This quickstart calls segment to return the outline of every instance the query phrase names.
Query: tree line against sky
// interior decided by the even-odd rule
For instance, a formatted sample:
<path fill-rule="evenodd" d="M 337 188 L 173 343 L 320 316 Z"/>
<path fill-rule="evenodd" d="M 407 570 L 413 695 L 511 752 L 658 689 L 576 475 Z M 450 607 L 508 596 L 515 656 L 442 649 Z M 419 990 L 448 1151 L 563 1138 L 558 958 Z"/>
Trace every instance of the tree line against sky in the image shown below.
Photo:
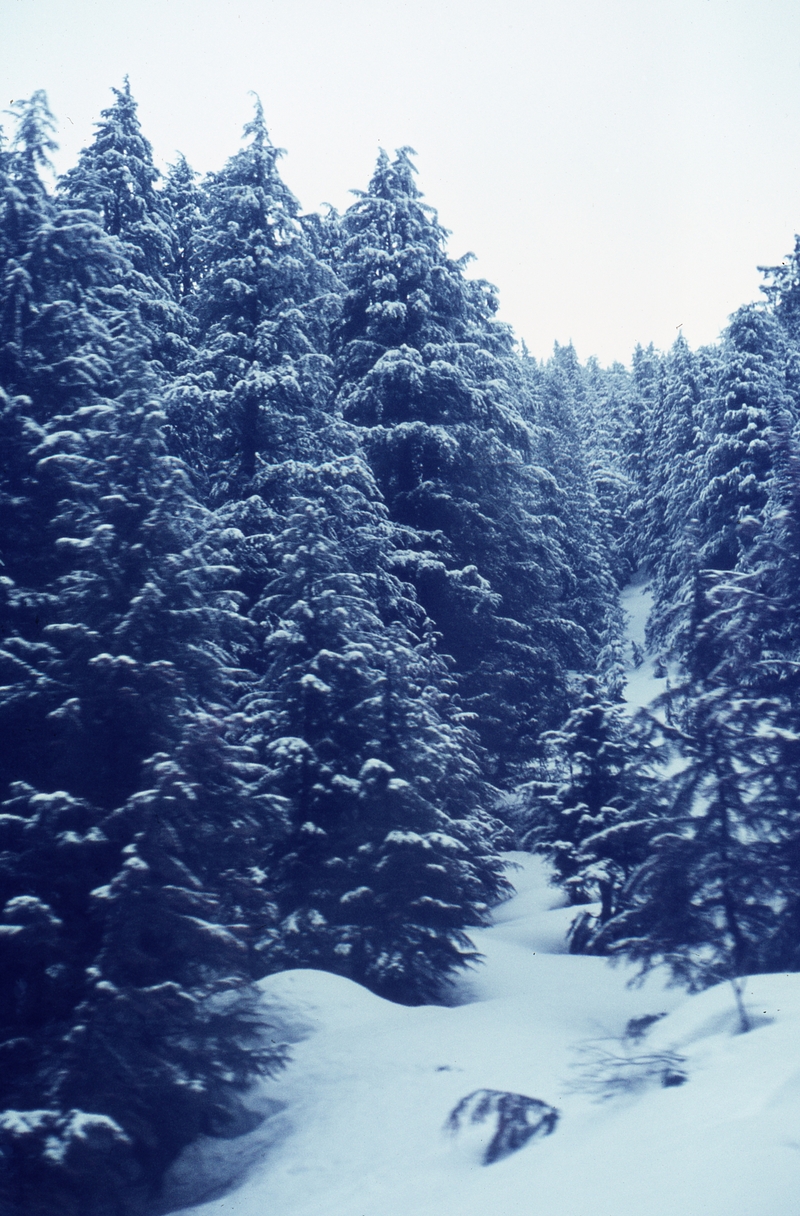
<path fill-rule="evenodd" d="M 242 1096 L 251 1080 L 282 1067 L 287 1054 L 259 1013 L 255 981 L 285 967 L 322 967 L 407 1004 L 445 999 L 448 978 L 476 958 L 468 934 L 509 891 L 500 851 L 516 845 L 545 851 L 576 908 L 570 948 L 667 964 L 692 989 L 755 971 L 797 969 L 800 920 L 798 655 L 800 258 L 767 272 L 765 303 L 739 309 L 716 347 L 636 350 L 631 369 L 580 363 L 571 346 L 537 362 L 496 318 L 496 292 L 447 255 L 446 231 L 418 191 L 410 149 L 380 155 L 370 184 L 344 213 L 304 215 L 284 184 L 258 101 L 239 153 L 200 182 L 183 159 L 160 177 L 126 81 L 72 170 L 46 185 L 54 126 L 43 92 L 16 106 L 15 129 L 0 149 L 0 557 L 0 797 L 0 1088 L 0 1198 L 9 1212 L 97 1215 L 147 1212 L 178 1152 L 199 1135 L 235 1136 L 253 1124 Z M 669 680 L 658 705 L 632 720 L 622 705 L 625 659 L 619 592 L 639 570 L 654 586 L 649 642 Z"/>

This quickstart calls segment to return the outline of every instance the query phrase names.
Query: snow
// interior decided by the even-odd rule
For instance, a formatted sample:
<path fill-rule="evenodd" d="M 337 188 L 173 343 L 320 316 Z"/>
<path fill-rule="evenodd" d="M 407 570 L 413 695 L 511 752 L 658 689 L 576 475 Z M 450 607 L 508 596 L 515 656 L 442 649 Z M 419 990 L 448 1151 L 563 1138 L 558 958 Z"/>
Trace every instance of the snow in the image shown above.
<path fill-rule="evenodd" d="M 639 573 L 622 591 L 620 600 L 626 623 L 625 669 L 626 685 L 624 695 L 631 712 L 647 706 L 666 689 L 667 679 L 656 677 L 653 660 L 646 651 L 645 634 L 647 620 L 653 605 L 653 594 L 648 584 L 646 575 Z M 637 651 L 642 661 L 637 662 Z"/>
<path fill-rule="evenodd" d="M 528 854 L 508 856 L 516 894 L 497 910 L 492 926 L 473 935 L 486 961 L 455 984 L 448 1006 L 403 1007 L 387 1002 L 346 979 L 313 970 L 286 971 L 260 982 L 261 996 L 279 1037 L 293 1042 L 291 1062 L 282 1074 L 254 1090 L 253 1103 L 268 1112 L 258 1130 L 233 1142 L 207 1142 L 191 1150 L 195 1185 L 230 1188 L 215 1199 L 182 1210 L 185 1216 L 419 1216 L 531 1216 L 532 1212 L 601 1216 L 792 1216 L 800 1193 L 800 974 L 759 976 L 745 982 L 743 995 L 754 1029 L 743 1035 L 729 984 L 689 997 L 654 974 L 640 987 L 628 987 L 633 971 L 598 958 L 566 954 L 563 936 L 572 914 L 549 883 L 545 862 Z M 444 1125 L 458 1101 L 480 1088 L 514 1091 L 556 1106 L 561 1116 L 555 1132 L 491 1167 L 480 1165 L 482 1128 L 467 1137 L 449 1135 Z M 597 1100 L 598 1052 L 620 1059 L 634 1076 L 639 1056 L 680 1056 L 687 1083 L 666 1089 L 652 1078 Z M 629 1019 L 667 1012 L 640 1040 L 622 1038 Z M 244 1176 L 230 1189 L 237 1166 Z"/>
<path fill-rule="evenodd" d="M 266 1116 L 257 1130 L 232 1142 L 204 1140 L 189 1149 L 175 1171 L 174 1194 L 192 1195 L 197 1206 L 182 1209 L 183 1216 L 429 1216 L 532 1216 L 533 1212 L 568 1216 L 794 1216 L 800 1202 L 800 974 L 754 976 L 742 982 L 742 997 L 752 1030 L 742 1035 L 734 990 L 725 983 L 693 997 L 668 984 L 666 972 L 655 972 L 635 987 L 635 970 L 600 958 L 567 954 L 565 935 L 576 910 L 565 906 L 543 858 L 517 852 L 506 857 L 514 895 L 494 912 L 491 926 L 471 933 L 484 961 L 454 982 L 446 1005 L 411 1008 L 391 1004 L 344 978 L 312 970 L 287 971 L 264 979 L 258 987 L 276 1039 L 294 1044 L 286 1071 L 254 1089 L 251 1103 Z M 481 1163 L 491 1129 L 475 1124 L 456 1136 L 444 1126 L 458 1103 L 480 1089 L 511 1091 L 557 1107 L 560 1116 L 553 1134 L 488 1167 Z M 632 713 L 665 689 L 645 652 L 644 629 L 652 598 L 643 578 L 623 592 L 629 639 L 628 700 Z M 643 1034 L 630 1034 L 630 1021 L 653 1018 Z M 646 654 L 635 667 L 632 641 Z"/>

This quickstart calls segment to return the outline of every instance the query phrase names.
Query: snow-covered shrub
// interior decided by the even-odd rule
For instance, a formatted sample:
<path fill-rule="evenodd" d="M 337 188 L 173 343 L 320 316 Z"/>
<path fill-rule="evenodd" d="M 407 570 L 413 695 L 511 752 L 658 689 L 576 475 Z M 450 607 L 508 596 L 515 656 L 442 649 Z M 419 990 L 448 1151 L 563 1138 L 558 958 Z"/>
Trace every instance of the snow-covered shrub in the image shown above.
<path fill-rule="evenodd" d="M 554 1132 L 559 1116 L 558 1110 L 544 1102 L 520 1094 L 489 1089 L 479 1089 L 463 1098 L 452 1111 L 445 1126 L 447 1131 L 463 1140 L 465 1130 L 470 1145 L 479 1147 L 482 1164 L 487 1165 L 502 1159 L 521 1148 L 533 1138 L 546 1136 Z"/>

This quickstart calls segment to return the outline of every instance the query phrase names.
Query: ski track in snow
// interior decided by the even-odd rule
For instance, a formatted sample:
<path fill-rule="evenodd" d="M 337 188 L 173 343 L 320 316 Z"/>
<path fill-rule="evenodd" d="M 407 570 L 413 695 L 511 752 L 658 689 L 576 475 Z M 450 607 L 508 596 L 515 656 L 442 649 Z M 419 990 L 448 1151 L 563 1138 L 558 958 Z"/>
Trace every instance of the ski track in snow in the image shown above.
<path fill-rule="evenodd" d="M 254 1090 L 253 1104 L 271 1112 L 257 1131 L 233 1141 L 206 1141 L 186 1153 L 181 1174 L 198 1192 L 229 1189 L 218 1198 L 182 1210 L 179 1216 L 530 1216 L 796 1216 L 800 1205 L 800 974 L 756 976 L 745 982 L 744 998 L 754 1029 L 741 1035 L 732 991 L 724 984 L 693 997 L 666 985 L 666 973 L 653 973 L 640 987 L 629 986 L 634 970 L 599 958 L 566 954 L 565 934 L 575 910 L 564 907 L 541 857 L 510 854 L 515 895 L 495 911 L 492 927 L 472 933 L 485 961 L 456 981 L 450 1006 L 402 1007 L 383 1000 L 353 982 L 324 972 L 300 969 L 270 976 L 259 984 L 278 1037 L 293 1040 L 292 1061 L 282 1073 Z M 555 1133 L 488 1167 L 481 1164 L 481 1135 L 454 1140 L 443 1127 L 458 1100 L 483 1087 L 528 1095 L 559 1107 L 561 1117 Z M 672 1052 L 684 1057 L 685 1085 L 663 1088 L 657 1081 L 600 1101 L 581 1080 L 592 1045 L 619 1056 Z M 632 708 L 648 703 L 664 686 L 647 659 L 637 670 L 631 665 L 628 698 Z M 649 595 L 641 581 L 622 594 L 631 638 L 642 644 Z M 629 1019 L 664 1013 L 636 1044 L 620 1042 Z"/>

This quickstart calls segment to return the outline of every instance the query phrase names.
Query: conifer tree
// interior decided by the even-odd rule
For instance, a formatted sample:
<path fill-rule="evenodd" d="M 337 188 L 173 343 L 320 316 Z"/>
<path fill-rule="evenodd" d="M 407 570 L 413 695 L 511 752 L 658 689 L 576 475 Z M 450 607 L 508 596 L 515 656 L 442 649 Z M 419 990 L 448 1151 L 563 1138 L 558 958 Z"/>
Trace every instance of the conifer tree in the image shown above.
<path fill-rule="evenodd" d="M 727 334 L 715 399 L 715 411 L 707 421 L 712 429 L 705 458 L 704 485 L 698 501 L 700 553 L 703 566 L 718 570 L 733 570 L 749 547 L 751 537 L 763 517 L 771 468 L 771 434 L 785 407 L 784 368 L 779 329 L 763 311 L 748 305 L 733 315 Z"/>
<path fill-rule="evenodd" d="M 628 582 L 638 566 L 630 523 L 638 500 L 638 492 L 626 460 L 626 451 L 629 441 L 635 442 L 634 395 L 631 375 L 623 365 L 617 363 L 608 368 L 601 368 L 596 359 L 589 359 L 585 371 L 589 409 L 582 439 L 585 454 L 599 510 L 602 540 L 610 570 L 618 586 L 622 587 Z"/>
<path fill-rule="evenodd" d="M 354 428 L 336 417 L 325 345 L 337 281 L 312 252 L 325 244 L 316 229 L 307 237 L 295 201 L 277 175 L 277 159 L 258 104 L 246 147 L 208 184 L 201 247 L 202 272 L 192 304 L 197 320 L 201 375 L 190 372 L 177 384 L 169 402 L 173 434 L 207 478 L 219 517 L 239 537 L 234 547 L 244 608 L 259 630 L 241 658 L 258 678 L 240 702 L 252 743 L 272 775 L 271 789 L 286 801 L 291 834 L 273 848 L 267 868 L 275 885 L 280 922 L 274 929 L 265 917 L 258 947 L 263 972 L 285 965 L 318 965 L 349 974 L 379 991 L 412 1000 L 434 997 L 447 973 L 471 955 L 463 926 L 480 923 L 503 888 L 500 869 L 478 801 L 480 786 L 469 733 L 458 723 L 446 665 L 436 656 L 430 628 L 412 590 L 391 572 L 400 540 L 382 505 L 378 488 L 356 450 Z M 460 791 L 457 857 L 443 854 L 429 833 L 449 823 L 454 791 Z M 415 855 L 408 829 L 425 828 Z M 442 757 L 432 763 L 436 742 Z"/>
<path fill-rule="evenodd" d="M 560 515 L 562 543 L 565 554 L 564 614 L 581 628 L 587 640 L 581 660 L 574 665 L 580 669 L 591 667 L 600 654 L 601 643 L 620 630 L 616 583 L 609 563 L 613 538 L 603 526 L 604 520 L 586 450 L 590 435 L 596 434 L 597 424 L 592 418 L 592 391 L 573 347 L 556 345 L 553 356 L 545 367 L 541 380 L 536 418 L 538 426 L 537 453 L 542 464 L 555 479 L 560 495 L 560 505 L 553 510 Z"/>
<path fill-rule="evenodd" d="M 102 111 L 92 145 L 82 150 L 77 163 L 59 182 L 59 198 L 68 209 L 91 211 L 107 234 L 120 242 L 126 263 L 121 285 L 129 306 L 136 306 L 149 342 L 149 355 L 155 372 L 172 373 L 189 352 L 186 319 L 178 303 L 175 279 L 178 249 L 169 197 L 156 187 L 161 175 L 154 165 L 151 146 L 142 132 L 127 76 L 122 89 L 114 89 L 115 103 Z"/>
<path fill-rule="evenodd" d="M 291 821 L 290 836 L 275 847 L 270 865 L 282 922 L 264 941 L 265 967 L 311 965 L 338 971 L 389 997 L 413 1002 L 436 999 L 449 972 L 474 957 L 464 928 L 481 924 L 505 888 L 491 836 L 498 826 L 480 810 L 484 794 L 469 732 L 460 723 L 447 668 L 435 650 L 429 626 L 410 592 L 391 572 L 391 529 L 381 538 L 379 504 L 364 495 L 372 480 L 351 461 L 293 470 L 296 496 L 270 545 L 274 573 L 250 613 L 267 627 L 263 676 L 241 705 L 271 773 L 274 788 L 286 801 Z"/>
<path fill-rule="evenodd" d="M 649 569 L 653 582 L 655 606 L 648 625 L 648 638 L 652 647 L 662 654 L 681 654 L 687 643 L 687 633 L 698 538 L 698 502 L 701 491 L 708 402 L 697 359 L 681 334 L 664 361 L 661 417 L 658 424 L 659 446 L 651 474 L 651 535 L 661 531 L 660 543 L 650 556 Z"/>
<path fill-rule="evenodd" d="M 19 584 L 17 562 L 6 561 L 4 662 L 9 678 L 1 705 L 6 736 L 21 735 L 22 746 L 5 754 L 7 848 L 2 869 L 5 972 L 16 995 L 4 1018 L 3 1035 L 20 1064 L 5 1071 L 6 1104 L 53 1112 L 47 1143 L 53 1145 L 62 1112 L 82 1110 L 113 1122 L 116 1147 L 129 1146 L 134 1193 L 147 1197 L 173 1155 L 197 1134 L 223 1128 L 217 1109 L 235 1107 L 235 1089 L 258 1068 L 263 1056 L 242 1054 L 229 1084 L 231 1056 L 223 1035 L 234 1034 L 256 955 L 246 933 L 272 916 L 272 905 L 252 867 L 280 830 L 281 815 L 274 797 L 259 795 L 257 758 L 231 735 L 225 701 L 230 662 L 219 642 L 225 592 L 201 547 L 186 544 L 192 525 L 190 506 L 169 465 L 159 494 L 157 437 L 110 426 L 108 401 L 100 409 L 79 411 L 91 428 L 78 457 L 76 417 L 56 418 L 37 451 L 40 478 L 61 480 L 48 582 L 39 539 L 38 588 Z M 67 1141 L 51 1186 L 80 1213 L 105 1210 L 103 1193 L 91 1185 L 92 1160 L 75 1166 Z M 25 1205 L 54 1170 L 27 1151 L 25 1136 L 6 1145 Z M 148 790 L 145 761 L 166 746 L 173 753 L 171 789 Z M 216 692 L 215 726 L 199 706 Z M 113 452 L 110 478 L 97 457 Z M 152 1025 L 145 1056 L 139 1026 Z M 33 935 L 45 952 L 20 949 Z M 215 993 L 231 993 L 215 1012 Z M 134 460 L 125 457 L 125 439 L 134 449 Z M 66 437 L 73 451 L 58 450 Z"/>
<path fill-rule="evenodd" d="M 582 627 L 568 616 L 562 587 L 570 578 L 557 519 L 551 512 L 554 481 L 534 460 L 534 433 L 516 406 L 527 390 L 508 330 L 495 320 L 496 299 L 489 285 L 464 277 L 464 262 L 455 262 L 445 253 L 445 232 L 417 190 L 409 149 L 401 149 L 393 162 L 382 152 L 369 187 L 341 218 L 342 246 L 338 267 L 348 289 L 338 332 L 337 376 L 341 409 L 357 425 L 392 519 L 409 531 L 405 572 L 443 637 L 443 647 L 454 656 L 496 780 L 504 781 L 532 746 L 544 719 L 559 713 L 563 696 L 565 666 L 579 661 L 586 648 Z"/>
<path fill-rule="evenodd" d="M 663 359 L 651 343 L 647 348 L 637 346 L 632 359 L 632 378 L 633 392 L 631 417 L 632 427 L 625 448 L 626 469 L 634 486 L 635 496 L 632 506 L 631 525 L 633 550 L 637 557 L 637 565 L 648 565 L 659 551 L 659 544 L 663 534 L 663 522 L 652 507 L 657 487 L 654 481 L 654 468 L 660 465 L 663 425 Z"/>
<path fill-rule="evenodd" d="M 2 191 L 0 218 L 0 252 L 2 256 L 2 312 L 0 316 L 0 386 L 13 391 L 15 379 L 24 365 L 23 331 L 30 318 L 32 288 L 29 269 L 26 263 L 30 261 L 29 248 L 33 235 L 52 214 L 52 204 L 41 178 L 41 171 L 50 167 L 50 154 L 57 146 L 53 137 L 55 121 L 48 107 L 45 93 L 38 91 L 29 100 L 16 103 L 14 110 L 17 124 L 10 150 L 2 149 L 0 184 Z"/>
<path fill-rule="evenodd" d="M 539 777 L 519 788 L 525 808 L 523 844 L 542 852 L 553 862 L 556 881 L 563 885 L 571 904 L 599 904 L 597 911 L 578 915 L 569 934 L 573 951 L 592 950 L 599 931 L 621 909 L 628 880 L 647 855 L 649 838 L 658 820 L 657 750 L 640 728 L 633 729 L 622 704 L 608 699 L 595 676 L 584 677 L 580 699 L 561 729 L 544 734 L 546 764 L 539 766 Z"/>
<path fill-rule="evenodd" d="M 734 314 L 720 351 L 691 352 L 681 339 L 664 362 L 658 392 L 650 391 L 648 410 L 650 464 L 647 560 L 654 575 L 655 609 L 648 636 L 679 660 L 650 729 L 675 752 L 676 770 L 663 783 L 659 817 L 650 827 L 648 848 L 621 891 L 616 912 L 593 934 L 591 949 L 624 953 L 647 969 L 662 961 L 692 990 L 751 972 L 797 965 L 793 937 L 797 925 L 796 696 L 794 614 L 785 578 L 791 577 L 794 529 L 792 372 L 784 335 L 766 311 L 750 305 Z"/>
<path fill-rule="evenodd" d="M 797 561 L 797 467 L 787 429 L 771 438 L 771 473 L 762 486 L 767 500 L 759 523 L 750 523 L 747 546 L 733 571 L 696 570 L 689 633 L 693 640 L 678 678 L 662 697 L 665 722 L 655 726 L 680 758 L 678 769 L 664 784 L 663 824 L 653 832 L 649 854 L 628 883 L 620 913 L 598 933 L 598 945 L 640 961 L 645 968 L 666 960 L 676 977 L 693 989 L 753 972 L 797 968 L 799 806 L 797 776 L 799 730 L 797 665 L 798 633 L 793 590 Z"/>
<path fill-rule="evenodd" d="M 230 706 L 235 679 L 236 599 L 211 519 L 192 501 L 184 472 L 166 453 L 142 355 L 147 346 L 137 316 L 118 289 L 127 274 L 123 250 L 85 211 L 58 210 L 32 177 L 26 146 L 10 170 L 11 210 L 2 215 L 16 245 L 4 292 L 6 394 L 2 394 L 0 497 L 3 572 L 0 595 L 2 761 L 3 849 L 0 859 L 0 951 L 7 983 L 0 1011 L 3 1068 L 0 1138 L 4 1162 L 2 1205 L 9 1213 L 54 1210 L 84 1214 L 142 1210 L 171 1157 L 201 1129 L 213 1133 L 236 1108 L 235 1092 L 253 1072 L 281 1058 L 257 1048 L 251 1058 L 222 1041 L 225 1034 L 259 1036 L 246 1002 L 255 948 L 241 928 L 244 908 L 263 925 L 272 907 L 252 864 L 280 830 L 280 805 L 258 790 L 263 771 L 238 736 Z M 139 1030 L 149 1027 L 146 1051 Z"/>
<path fill-rule="evenodd" d="M 189 300 L 197 286 L 201 272 L 200 235 L 204 197 L 203 192 L 196 180 L 197 176 L 188 163 L 184 155 L 180 155 L 175 165 L 171 166 L 163 188 L 163 198 L 169 212 L 173 237 L 173 252 L 171 276 L 173 293 L 178 301 L 183 304 Z"/>
<path fill-rule="evenodd" d="M 648 853 L 628 883 L 620 911 L 597 933 L 595 948 L 623 954 L 647 970 L 663 961 L 690 991 L 771 968 L 771 943 L 777 931 L 775 878 L 779 853 L 769 807 L 760 800 L 756 753 L 765 749 L 756 740 L 756 725 L 725 657 L 725 643 L 720 635 L 724 620 L 715 614 L 707 600 L 698 613 L 699 651 L 704 651 L 705 672 L 697 671 L 669 694 L 671 725 L 660 728 L 681 756 L 681 769 L 665 783 L 663 817 L 651 832 Z"/>
<path fill-rule="evenodd" d="M 254 475 L 262 455 L 268 464 L 325 452 L 326 404 L 331 392 L 325 376 L 324 350 L 334 277 L 314 256 L 298 219 L 299 205 L 281 179 L 276 165 L 282 152 L 271 144 L 260 102 L 256 100 L 254 119 L 245 126 L 246 146 L 204 184 L 203 224 L 194 241 L 198 283 L 188 300 L 197 328 L 198 356 L 169 392 L 168 409 L 173 445 L 193 469 L 203 492 L 217 503 L 241 497 Z M 300 449 L 300 432 L 307 448 Z"/>
<path fill-rule="evenodd" d="M 800 237 L 796 233 L 793 251 L 782 262 L 780 266 L 758 267 L 766 280 L 761 289 L 766 297 L 772 312 L 795 344 L 800 337 Z"/>
<path fill-rule="evenodd" d="M 60 193 L 72 208 L 92 211 L 99 216 L 105 233 L 122 240 L 126 246 L 125 252 L 139 272 L 162 285 L 167 284 L 174 260 L 173 240 L 165 201 L 155 187 L 160 175 L 154 164 L 151 146 L 142 133 L 135 103 L 127 76 L 122 89 L 113 89 L 115 100 L 113 105 L 103 110 L 92 145 L 82 150 L 77 165 L 65 174 L 60 184 Z"/>

